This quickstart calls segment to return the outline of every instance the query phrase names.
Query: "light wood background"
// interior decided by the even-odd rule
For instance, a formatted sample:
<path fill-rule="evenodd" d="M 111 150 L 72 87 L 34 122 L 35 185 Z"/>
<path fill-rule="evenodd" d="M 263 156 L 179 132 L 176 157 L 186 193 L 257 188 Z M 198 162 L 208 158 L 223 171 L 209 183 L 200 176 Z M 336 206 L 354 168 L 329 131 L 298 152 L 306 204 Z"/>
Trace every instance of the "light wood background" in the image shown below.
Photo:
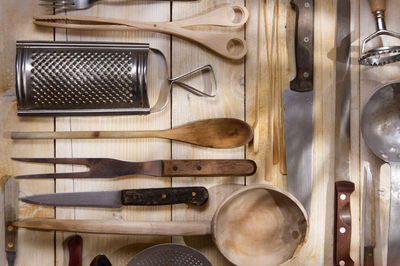
<path fill-rule="evenodd" d="M 216 150 L 164 140 L 147 139 L 137 140 L 102 140 L 12 141 L 2 136 L 4 132 L 15 130 L 25 131 L 114 130 L 165 129 L 195 120 L 216 117 L 232 117 L 244 119 L 253 125 L 256 114 L 257 58 L 257 42 L 258 0 L 242 1 L 250 11 L 250 17 L 245 29 L 238 30 L 248 40 L 249 52 L 245 59 L 234 63 L 188 41 L 162 34 L 143 32 L 95 32 L 56 30 L 35 27 L 31 22 L 33 15 L 51 14 L 52 10 L 38 6 L 36 0 L 12 1 L 3 0 L 0 9 L 0 154 L 0 176 L 57 171 L 81 171 L 80 167 L 24 164 L 11 161 L 9 157 L 108 157 L 136 161 L 162 159 L 251 158 L 257 162 L 258 172 L 252 177 L 181 178 L 177 179 L 133 176 L 109 180 L 48 180 L 20 181 L 20 196 L 54 192 L 108 190 L 112 189 L 201 185 L 209 187 L 210 199 L 205 207 L 195 208 L 183 205 L 156 207 L 125 207 L 120 210 L 59 208 L 51 208 L 20 203 L 19 218 L 36 217 L 118 219 L 134 221 L 202 220 L 211 218 L 218 204 L 230 193 L 242 185 L 267 182 L 282 188 L 286 188 L 286 176 L 281 174 L 283 167 L 281 102 L 283 89 L 287 88 L 294 73 L 294 54 L 290 48 L 293 37 L 293 14 L 290 10 L 289 0 L 266 0 L 267 10 L 265 18 L 268 27 L 261 26 L 264 49 L 260 52 L 262 67 L 259 90 L 259 152 L 255 154 L 252 146 L 228 150 Z M 15 40 L 101 41 L 146 42 L 163 51 L 167 59 L 173 77 L 205 63 L 213 65 L 218 83 L 218 96 L 214 99 L 200 98 L 176 87 L 172 93 L 172 103 L 161 113 L 144 116 L 39 118 L 19 118 L 16 114 L 14 59 L 15 61 Z M 314 109 L 313 191 L 308 239 L 299 255 L 286 265 L 332 265 L 333 254 L 334 158 L 335 40 L 336 0 L 315 0 Z M 376 265 L 384 265 L 386 248 L 384 244 L 389 190 L 387 177 L 379 179 L 379 167 L 382 162 L 375 158 L 365 146 L 359 131 L 359 119 L 363 105 L 377 86 L 390 80 L 398 80 L 399 64 L 378 68 L 360 67 L 357 62 L 361 40 L 376 30 L 367 0 L 352 0 L 352 49 L 351 178 L 357 187 L 352 196 L 352 246 L 351 255 L 357 266 L 361 264 L 362 250 L 361 188 L 365 164 L 369 163 L 373 171 L 376 189 L 377 227 Z M 214 265 L 231 265 L 214 246 L 210 237 L 163 237 L 119 236 L 82 234 L 84 246 L 83 264 L 87 266 L 98 253 L 106 254 L 114 265 L 125 265 L 136 253 L 154 244 L 174 241 L 187 244 L 203 252 Z M 68 13 L 149 21 L 167 21 L 188 17 L 232 0 L 199 0 L 194 2 L 128 1 L 104 0 L 87 10 Z M 38 232 L 20 229 L 16 265 L 67 265 L 65 242 L 70 233 Z M 399 8 L 395 0 L 387 0 L 387 23 L 389 29 L 400 31 Z M 0 241 L 0 261 L 5 264 L 4 241 Z M 150 90 L 150 99 L 154 102 L 158 90 Z M 2 240 L 4 233 L 3 219 L 0 219 Z M 279 155 L 273 160 L 273 149 Z M 221 30 L 209 27 L 204 30 Z"/>

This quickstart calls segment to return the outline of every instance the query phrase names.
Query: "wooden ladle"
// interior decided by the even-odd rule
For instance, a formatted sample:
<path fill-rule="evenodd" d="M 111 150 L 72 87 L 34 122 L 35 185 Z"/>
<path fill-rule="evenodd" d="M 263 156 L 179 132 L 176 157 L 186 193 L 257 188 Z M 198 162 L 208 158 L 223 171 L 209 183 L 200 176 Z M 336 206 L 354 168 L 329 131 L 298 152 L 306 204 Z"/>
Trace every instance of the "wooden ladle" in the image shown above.
<path fill-rule="evenodd" d="M 201 120 L 189 123 L 185 125 L 170 129 L 162 130 L 140 131 L 83 131 L 61 132 L 11 132 L 11 139 L 70 139 L 115 138 L 162 138 L 180 141 L 207 147 L 218 148 L 235 148 L 246 144 L 253 138 L 253 132 L 251 127 L 245 122 L 239 119 L 227 118 L 218 118 L 214 119 Z"/>
<path fill-rule="evenodd" d="M 296 256 L 306 239 L 308 232 L 308 222 L 305 210 L 294 196 L 271 185 L 251 185 L 238 190 L 226 198 L 217 209 L 211 222 L 207 221 L 201 222 L 133 222 L 110 220 L 64 220 L 35 218 L 17 221 L 12 225 L 27 228 L 45 230 L 55 230 L 73 232 L 110 234 L 170 235 L 179 235 L 183 236 L 211 234 L 213 239 L 221 253 L 229 260 L 236 265 L 278 265 Z"/>

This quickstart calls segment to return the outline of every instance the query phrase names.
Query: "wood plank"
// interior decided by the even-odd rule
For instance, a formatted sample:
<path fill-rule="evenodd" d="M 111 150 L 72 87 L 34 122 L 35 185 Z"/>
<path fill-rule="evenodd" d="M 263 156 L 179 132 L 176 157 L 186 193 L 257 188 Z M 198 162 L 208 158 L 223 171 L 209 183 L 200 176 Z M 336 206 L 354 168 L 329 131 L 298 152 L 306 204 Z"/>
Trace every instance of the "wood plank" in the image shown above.
<path fill-rule="evenodd" d="M 387 251 L 388 225 L 388 221 L 390 198 L 390 178 L 387 174 L 380 177 L 380 167 L 384 162 L 376 157 L 366 145 L 363 139 L 360 139 L 361 165 L 361 177 L 364 181 L 365 175 L 364 167 L 369 165 L 373 177 L 375 189 L 375 227 L 376 245 L 374 252 L 375 265 L 386 265 Z M 372 93 L 379 87 L 388 82 L 399 80 L 398 76 L 400 63 L 396 63 L 378 67 L 360 66 L 360 116 L 363 107 Z M 375 20 L 371 13 L 369 4 L 367 0 L 360 0 L 360 26 L 359 30 L 360 34 L 360 44 L 368 36 L 376 31 Z M 385 17 L 388 30 L 400 32 L 400 18 L 398 15 L 400 8 L 397 1 L 393 0 L 386 0 L 386 7 Z M 397 38 L 380 38 L 370 43 L 371 45 L 367 46 L 367 50 L 373 47 L 395 45 L 399 45 L 400 42 Z M 360 242 L 360 247 L 364 246 Z"/>
<path fill-rule="evenodd" d="M 209 99 L 195 96 L 177 87 L 173 88 L 172 127 L 191 121 L 202 119 L 220 117 L 230 117 L 244 119 L 244 72 L 243 61 L 235 62 L 225 59 L 206 49 L 188 41 L 173 37 L 172 42 L 172 76 L 183 73 L 203 64 L 212 64 L 218 84 L 217 96 L 213 99 Z M 196 208 L 185 206 L 174 206 L 172 210 L 172 217 L 173 221 L 211 219 L 218 205 L 236 186 L 227 184 L 244 184 L 244 177 L 237 177 L 193 178 L 186 178 L 172 179 L 172 186 L 200 185 L 209 188 L 210 199 L 205 208 Z M 210 149 L 198 147 L 192 145 L 173 142 L 172 147 L 172 159 L 212 159 L 233 158 L 238 159 L 244 157 L 244 148 L 226 149 Z M 231 265 L 228 261 L 220 254 L 212 242 L 210 236 L 202 237 L 175 237 L 173 241 L 187 244 L 199 250 L 215 265 Z M 173 20 L 190 17 L 199 13 L 227 3 L 231 3 L 236 1 L 224 1 L 173 2 L 172 15 Z M 198 27 L 198 30 L 225 32 L 230 29 L 220 29 L 216 27 Z M 199 80 L 195 80 L 192 84 L 200 86 Z M 243 34 L 243 30 L 233 31 Z"/>
<path fill-rule="evenodd" d="M 140 161 L 170 158 L 170 142 L 166 140 L 153 139 L 131 140 L 120 139 L 120 140 L 71 140 L 56 141 L 56 151 L 58 157 L 107 157 L 135 161 Z M 56 122 L 57 130 L 130 130 L 161 129 L 170 127 L 170 112 L 168 108 L 161 113 L 144 116 L 126 116 L 57 118 Z M 87 266 L 95 256 L 101 253 L 106 254 L 112 263 L 116 265 L 125 265 L 131 257 L 144 248 L 154 244 L 169 241 L 168 237 L 101 236 L 84 234 L 83 238 L 84 246 L 83 264 Z M 126 3 L 113 4 L 109 2 L 99 3 L 89 9 L 68 13 L 75 14 L 106 17 L 114 17 L 147 21 L 168 21 L 170 17 L 170 7 L 168 2 L 153 2 L 150 7 L 148 1 L 135 1 L 125 5 Z M 125 207 L 119 210 L 83 208 L 57 208 L 57 218 L 68 218 L 83 219 L 87 218 L 104 219 L 139 220 L 150 221 L 154 220 L 169 221 L 171 216 L 169 205 L 160 207 Z M 146 188 L 170 186 L 170 179 L 139 176 L 135 175 L 127 177 L 108 180 L 99 179 L 95 180 L 57 180 L 57 192 L 78 191 L 114 190 L 132 188 Z M 163 51 L 167 59 L 169 58 L 169 36 L 161 34 L 134 31 L 128 32 L 107 32 L 67 31 L 66 39 L 70 41 L 145 42 L 150 42 L 151 47 L 157 48 Z M 71 234 L 57 233 L 57 265 L 61 265 L 65 256 L 62 242 Z M 148 87 L 150 101 L 153 105 L 158 96 L 158 86 Z M 148 62 L 149 71 L 157 72 L 158 62 Z M 82 167 L 73 166 L 72 171 L 81 171 Z M 148 84 L 159 84 L 149 77 Z M 64 171 L 65 169 L 58 168 L 57 170 Z"/>
<path fill-rule="evenodd" d="M 0 145 L 1 149 L 0 160 L 0 174 L 3 184 L 5 176 L 41 172 L 53 172 L 53 167 L 19 163 L 11 161 L 9 157 L 28 157 L 53 156 L 53 141 L 13 141 L 3 137 L 4 133 L 13 130 L 53 130 L 53 118 L 19 118 L 16 113 L 15 74 L 15 68 L 16 40 L 49 40 L 53 39 L 52 30 L 41 30 L 33 26 L 31 22 L 32 14 L 41 12 L 36 1 L 25 1 L 23 5 L 19 5 L 12 1 L 4 1 L 0 9 L 0 20 L 1 24 L 0 33 L 0 59 L 2 63 L 0 67 Z M 54 233 L 44 233 L 19 229 L 16 265 L 51 265 L 54 260 L 54 253 L 52 248 Z M 20 195 L 29 195 L 37 193 L 53 192 L 54 185 L 52 181 L 20 181 Z M 31 208 L 26 204 L 20 204 L 19 217 L 53 217 L 54 213 L 52 208 L 44 207 Z M 2 239 L 0 249 L 0 261 L 5 262 L 4 249 L 4 243 Z M 1 214 L 0 230 L 1 238 L 4 239 L 4 218 Z M 3 210 L 3 185 L 0 195 L 0 209 Z M 38 246 L 42 247 L 38 253 Z"/>

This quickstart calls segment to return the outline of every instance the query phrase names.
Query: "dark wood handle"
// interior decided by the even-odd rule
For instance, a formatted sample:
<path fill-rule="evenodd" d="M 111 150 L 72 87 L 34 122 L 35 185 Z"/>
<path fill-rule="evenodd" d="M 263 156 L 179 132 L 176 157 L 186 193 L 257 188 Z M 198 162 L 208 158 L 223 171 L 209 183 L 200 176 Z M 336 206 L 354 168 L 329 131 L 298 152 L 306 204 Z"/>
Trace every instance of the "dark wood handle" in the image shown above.
<path fill-rule="evenodd" d="M 347 181 L 339 181 L 335 183 L 335 241 L 334 245 L 335 265 L 338 266 L 350 266 L 354 265 L 354 261 L 350 258 L 351 231 L 351 217 L 350 198 L 351 194 L 354 190 L 354 183 Z"/>
<path fill-rule="evenodd" d="M 291 3 L 292 8 L 296 11 L 295 45 L 296 69 L 296 78 L 290 82 L 290 89 L 297 91 L 311 91 L 313 88 L 313 71 L 314 27 L 314 0 L 292 0 Z"/>
<path fill-rule="evenodd" d="M 255 173 L 257 167 L 255 162 L 251 160 L 163 160 L 163 176 L 246 176 L 251 175 Z"/>
<path fill-rule="evenodd" d="M 370 246 L 366 246 L 364 249 L 364 266 L 374 266 L 374 258 L 373 251 L 374 247 Z"/>
<path fill-rule="evenodd" d="M 146 189 L 124 190 L 122 192 L 122 205 L 164 205 L 184 203 L 191 204 L 199 206 L 204 204 L 208 199 L 208 192 L 206 188 L 202 187 L 181 187 L 177 188 L 164 188 Z"/>
<path fill-rule="evenodd" d="M 370 5 L 371 9 L 372 12 L 381 11 L 385 11 L 386 9 L 386 1 L 384 0 L 369 0 Z"/>
<path fill-rule="evenodd" d="M 83 241 L 80 235 L 74 235 L 68 240 L 69 258 L 69 266 L 82 266 L 82 259 Z"/>

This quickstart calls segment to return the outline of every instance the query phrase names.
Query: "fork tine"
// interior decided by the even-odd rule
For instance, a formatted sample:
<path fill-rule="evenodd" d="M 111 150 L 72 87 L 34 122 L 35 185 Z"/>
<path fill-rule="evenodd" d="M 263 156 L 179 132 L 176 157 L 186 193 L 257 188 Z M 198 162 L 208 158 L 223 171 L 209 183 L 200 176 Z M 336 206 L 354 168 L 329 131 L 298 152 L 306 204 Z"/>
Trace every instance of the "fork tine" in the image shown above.
<path fill-rule="evenodd" d="M 58 164 L 74 164 L 85 165 L 90 168 L 91 161 L 87 158 L 20 158 L 12 157 L 11 159 L 16 161 L 25 162 L 41 163 Z"/>
<path fill-rule="evenodd" d="M 62 179 L 65 178 L 86 178 L 91 177 L 90 171 L 86 171 L 88 172 L 82 172 L 62 173 L 55 173 L 37 174 L 23 175 L 15 176 L 16 179 L 33 179 L 52 178 Z"/>

